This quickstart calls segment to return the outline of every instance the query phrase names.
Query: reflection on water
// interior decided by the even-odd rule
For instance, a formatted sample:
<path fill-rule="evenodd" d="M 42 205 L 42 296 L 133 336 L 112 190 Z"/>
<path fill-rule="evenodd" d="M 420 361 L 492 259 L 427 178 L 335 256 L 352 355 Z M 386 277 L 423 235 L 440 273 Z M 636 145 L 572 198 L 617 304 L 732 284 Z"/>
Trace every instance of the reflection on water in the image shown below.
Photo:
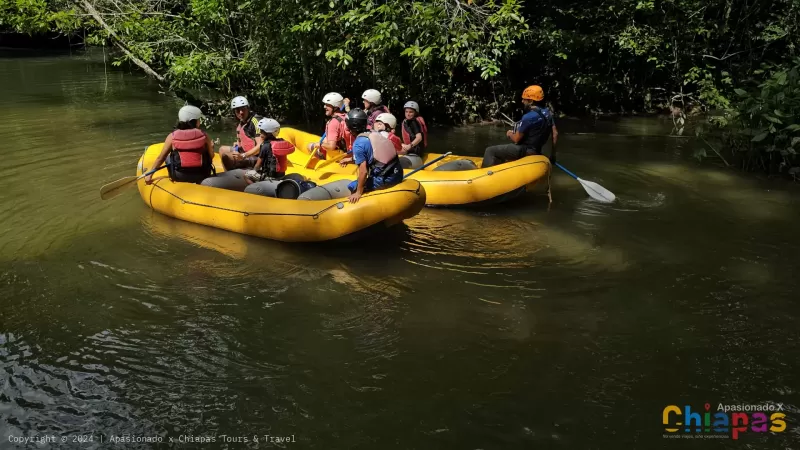
<path fill-rule="evenodd" d="M 796 235 L 797 187 L 791 184 L 747 176 L 692 161 L 692 140 L 666 137 L 672 122 L 655 118 L 595 121 L 562 120 L 561 163 L 585 179 L 600 183 L 618 196 L 614 205 L 592 202 L 576 182 L 560 172 L 553 175 L 553 205 L 540 192 L 503 205 L 474 210 L 429 209 L 378 239 L 347 245 L 291 245 L 257 239 L 164 217 L 147 209 L 134 190 L 106 203 L 97 198 L 103 183 L 131 174 L 144 146 L 164 139 L 181 102 L 158 94 L 157 86 L 139 76 L 106 69 L 96 56 L 44 57 L 17 55 L 0 63 L 0 138 L 5 142 L 0 246 L 0 435 L 84 434 L 195 435 L 295 435 L 301 448 L 663 448 L 660 411 L 669 404 L 782 402 L 793 415 L 798 411 L 798 307 L 795 297 L 799 244 Z M 503 141 L 501 126 L 434 131 L 429 141 L 437 150 L 479 156 L 485 146 Z M 748 439 L 747 448 L 788 448 L 798 437 L 791 420 L 788 432 Z M 214 124 L 209 133 L 228 142 L 234 134 L 228 128 Z M 728 449 L 740 443 L 725 440 L 716 443 Z"/>

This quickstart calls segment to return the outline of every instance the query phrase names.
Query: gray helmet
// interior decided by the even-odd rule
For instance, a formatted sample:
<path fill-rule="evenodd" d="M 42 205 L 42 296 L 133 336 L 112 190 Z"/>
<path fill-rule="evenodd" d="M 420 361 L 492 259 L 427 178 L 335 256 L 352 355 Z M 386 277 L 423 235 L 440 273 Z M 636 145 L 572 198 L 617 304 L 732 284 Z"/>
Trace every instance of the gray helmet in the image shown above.
<path fill-rule="evenodd" d="M 417 102 L 413 101 L 409 101 L 405 103 L 404 108 L 404 109 L 407 108 L 414 109 L 418 114 L 419 112 L 419 105 Z"/>
<path fill-rule="evenodd" d="M 187 105 L 182 107 L 179 111 L 178 116 L 178 120 L 181 122 L 188 122 L 192 120 L 197 120 L 204 116 L 201 111 L 197 106 Z"/>
<path fill-rule="evenodd" d="M 367 127 L 368 119 L 367 115 L 362 109 L 358 108 L 353 108 L 347 115 L 345 123 L 350 131 L 355 134 L 360 133 L 366 131 Z"/>

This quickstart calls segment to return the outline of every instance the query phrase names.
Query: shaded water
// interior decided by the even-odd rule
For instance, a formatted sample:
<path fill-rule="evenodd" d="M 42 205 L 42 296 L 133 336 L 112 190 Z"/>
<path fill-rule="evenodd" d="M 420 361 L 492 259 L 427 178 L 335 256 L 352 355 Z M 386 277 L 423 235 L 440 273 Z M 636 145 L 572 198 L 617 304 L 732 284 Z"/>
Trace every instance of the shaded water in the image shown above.
<path fill-rule="evenodd" d="M 110 202 L 99 201 L 100 185 L 131 173 L 145 145 L 163 140 L 180 106 L 139 75 L 106 70 L 100 59 L 88 57 L 20 57 L 0 59 L 0 141 L 4 142 L 0 205 L 0 448 L 15 448 L 7 437 L 94 434 L 95 441 L 80 448 L 107 448 L 98 440 L 113 435 L 215 437 L 209 448 L 488 449 L 511 448 L 789 448 L 799 442 L 800 364 L 797 289 L 800 240 L 797 233 L 798 187 L 779 181 L 762 180 L 691 161 L 691 141 L 666 137 L 672 124 L 659 119 L 629 119 L 591 124 L 563 121 L 560 161 L 571 170 L 614 191 L 620 200 L 611 206 L 590 202 L 577 184 L 561 173 L 554 175 L 554 203 L 548 212 L 546 197 L 534 195 L 508 205 L 474 211 L 428 209 L 388 236 L 386 243 L 366 242 L 361 247 L 288 245 L 247 237 L 160 216 L 145 207 L 135 190 Z M 738 440 L 664 440 L 660 413 L 669 404 L 700 409 L 704 404 L 783 403 L 789 428 L 783 433 L 746 433 Z M 504 141 L 503 129 L 481 127 L 435 132 L 430 141 L 437 150 L 479 155 L 486 145 Z M 266 435 L 293 435 L 296 443 L 264 444 Z M 221 435 L 248 437 L 251 443 L 225 443 Z M 211 134 L 230 141 L 232 133 L 221 127 Z M 153 444 L 137 443 L 122 448 L 153 448 Z"/>

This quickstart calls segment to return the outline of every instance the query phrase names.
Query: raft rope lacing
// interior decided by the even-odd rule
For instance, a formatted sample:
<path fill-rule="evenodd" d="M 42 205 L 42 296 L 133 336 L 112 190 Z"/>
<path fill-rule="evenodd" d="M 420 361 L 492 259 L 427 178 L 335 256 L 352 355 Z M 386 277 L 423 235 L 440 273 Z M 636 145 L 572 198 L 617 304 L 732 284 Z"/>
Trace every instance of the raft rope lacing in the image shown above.
<path fill-rule="evenodd" d="M 486 173 L 481 175 L 474 178 L 458 180 L 431 180 L 419 181 L 422 183 L 429 183 L 452 182 L 464 182 L 470 185 L 473 181 L 505 171 L 529 165 L 538 164 L 549 164 L 548 162 L 542 161 L 535 161 L 533 162 L 528 162 L 500 169 L 501 170 L 490 170 Z M 472 170 L 481 170 L 479 169 L 469 169 Z M 458 172 L 457 170 L 452 172 Z"/>

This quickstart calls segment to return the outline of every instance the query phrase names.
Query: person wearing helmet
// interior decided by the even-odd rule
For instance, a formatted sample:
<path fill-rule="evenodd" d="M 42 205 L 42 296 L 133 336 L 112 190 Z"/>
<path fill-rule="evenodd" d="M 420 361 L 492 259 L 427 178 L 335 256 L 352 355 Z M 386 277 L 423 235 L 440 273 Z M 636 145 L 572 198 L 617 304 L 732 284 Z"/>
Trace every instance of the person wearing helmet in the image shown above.
<path fill-rule="evenodd" d="M 252 168 L 255 164 L 261 143 L 262 143 L 258 126 L 259 117 L 252 113 L 249 103 L 245 97 L 237 96 L 231 102 L 231 108 L 239 122 L 237 129 L 237 142 L 230 146 L 221 146 L 219 153 L 226 170 L 230 170 L 238 168 Z"/>
<path fill-rule="evenodd" d="M 544 104 L 544 94 L 542 88 L 536 84 L 525 89 L 522 95 L 522 103 L 527 111 L 513 129 L 506 132 L 507 137 L 512 140 L 513 144 L 498 145 L 488 147 L 485 152 L 482 167 L 489 167 L 494 165 L 519 159 L 528 155 L 541 155 L 543 147 L 551 136 L 553 145 L 549 159 L 551 164 L 556 164 L 556 148 L 558 133 L 551 111 Z"/>
<path fill-rule="evenodd" d="M 402 124 L 402 128 L 403 144 L 402 148 L 403 154 L 413 154 L 422 157 L 427 146 L 427 137 L 428 133 L 427 126 L 423 118 L 419 114 L 419 104 L 414 101 L 408 101 L 404 106 L 404 112 L 405 118 Z"/>
<path fill-rule="evenodd" d="M 339 149 L 343 151 L 351 152 L 354 138 L 350 133 L 345 123 L 346 118 L 346 114 L 340 110 L 344 99 L 339 93 L 332 92 L 325 95 L 322 101 L 324 106 L 326 117 L 329 118 L 325 128 L 325 131 L 319 143 L 309 143 L 308 148 L 309 152 L 316 151 L 317 155 L 320 159 L 325 159 L 328 151 Z"/>
<path fill-rule="evenodd" d="M 389 113 L 385 113 L 378 115 L 374 123 L 374 127 L 373 131 L 379 132 L 384 137 L 388 139 L 393 145 L 397 153 L 400 154 L 402 150 L 402 144 L 399 137 L 394 132 L 397 122 L 395 116 Z"/>
<path fill-rule="evenodd" d="M 359 108 L 354 108 L 347 115 L 346 123 L 351 133 L 357 136 L 353 145 L 353 155 L 352 159 L 358 167 L 358 179 L 348 185 L 351 194 L 348 200 L 352 203 L 357 203 L 364 193 L 377 189 L 390 186 L 402 182 L 403 172 L 393 145 L 379 133 L 371 133 L 367 131 L 367 114 Z"/>
<path fill-rule="evenodd" d="M 212 163 L 214 155 L 213 143 L 207 134 L 199 129 L 203 115 L 200 109 L 194 106 L 188 105 L 180 109 L 178 115 L 178 122 L 174 131 L 167 136 L 161 152 L 155 161 L 153 167 L 159 167 L 166 162 L 170 178 L 174 181 L 181 182 L 199 183 L 204 179 L 212 175 L 213 169 Z M 153 175 L 149 174 L 144 179 L 146 184 L 151 185 Z"/>
<path fill-rule="evenodd" d="M 362 95 L 365 113 L 368 115 L 367 130 L 371 130 L 378 115 L 390 112 L 388 108 L 382 104 L 382 100 L 381 93 L 374 89 L 367 89 Z"/>
<path fill-rule="evenodd" d="M 287 155 L 295 151 L 294 144 L 277 137 L 280 130 L 280 124 L 275 120 L 271 118 L 263 118 L 258 123 L 262 143 L 259 147 L 259 151 L 255 165 L 253 169 L 246 172 L 245 177 L 248 183 L 263 181 L 269 178 L 280 178 L 284 176 L 288 164 Z"/>

